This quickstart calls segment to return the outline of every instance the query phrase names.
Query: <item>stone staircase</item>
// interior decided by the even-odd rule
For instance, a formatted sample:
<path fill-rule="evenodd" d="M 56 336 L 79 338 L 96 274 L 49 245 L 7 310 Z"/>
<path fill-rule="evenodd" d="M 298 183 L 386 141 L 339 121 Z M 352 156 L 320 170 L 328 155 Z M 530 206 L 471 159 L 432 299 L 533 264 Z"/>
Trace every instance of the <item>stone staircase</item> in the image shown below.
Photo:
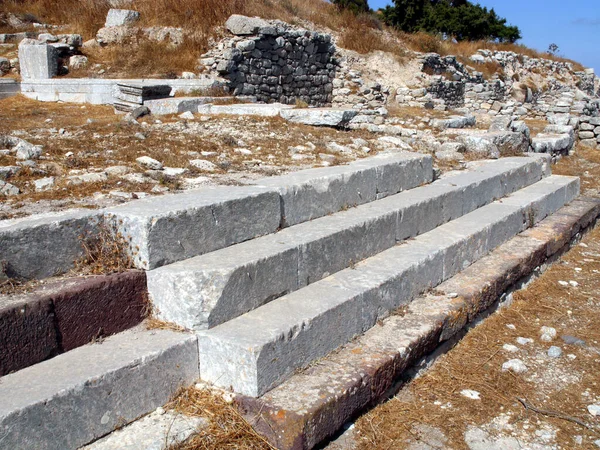
<path fill-rule="evenodd" d="M 239 407 L 278 448 L 311 448 L 330 436 L 359 411 L 387 391 L 404 368 L 453 335 L 511 285 L 565 245 L 600 214 L 597 202 L 579 200 L 579 179 L 550 175 L 549 156 L 535 155 L 469 163 L 467 170 L 449 173 L 434 181 L 431 157 L 398 151 L 334 168 L 314 169 L 258 181 L 255 186 L 218 188 L 142 200 L 93 214 L 114 224 L 128 240 L 138 268 L 146 270 L 148 293 L 159 318 L 189 329 L 186 333 L 136 327 L 116 334 L 98 343 L 79 347 L 0 378 L 0 448 L 68 449 L 81 447 L 150 412 L 167 402 L 180 386 L 192 385 L 198 378 L 237 393 Z M 470 288 L 485 282 L 486 300 L 470 301 L 474 294 L 461 292 L 460 277 L 469 280 Z M 491 267 L 501 267 L 503 275 L 496 279 L 487 275 Z M 504 252 L 501 265 L 494 261 L 498 252 Z"/>

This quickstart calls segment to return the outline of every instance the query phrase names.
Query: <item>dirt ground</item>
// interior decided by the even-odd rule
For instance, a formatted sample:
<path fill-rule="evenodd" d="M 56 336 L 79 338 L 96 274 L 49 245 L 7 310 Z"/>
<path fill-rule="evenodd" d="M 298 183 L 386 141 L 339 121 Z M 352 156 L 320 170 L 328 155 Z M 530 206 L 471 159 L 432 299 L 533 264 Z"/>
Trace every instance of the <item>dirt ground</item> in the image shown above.
<path fill-rule="evenodd" d="M 396 396 L 363 416 L 356 422 L 350 443 L 343 448 L 428 450 L 433 449 L 533 449 L 600 449 L 600 416 L 593 416 L 587 407 L 600 404 L 600 228 L 596 228 L 526 289 L 516 292 L 512 304 L 501 309 L 467 334 L 457 346 L 441 357 L 421 376 L 407 383 Z M 563 159 L 554 168 L 554 173 L 582 176 L 582 193 L 596 196 L 600 185 L 600 155 L 597 151 L 580 149 L 572 157 Z M 503 370 L 503 364 L 516 358 L 523 363 L 525 371 Z M 557 330 L 544 337 L 542 327 L 549 327 Z M 561 353 L 557 358 L 547 354 L 552 346 L 552 352 Z"/>

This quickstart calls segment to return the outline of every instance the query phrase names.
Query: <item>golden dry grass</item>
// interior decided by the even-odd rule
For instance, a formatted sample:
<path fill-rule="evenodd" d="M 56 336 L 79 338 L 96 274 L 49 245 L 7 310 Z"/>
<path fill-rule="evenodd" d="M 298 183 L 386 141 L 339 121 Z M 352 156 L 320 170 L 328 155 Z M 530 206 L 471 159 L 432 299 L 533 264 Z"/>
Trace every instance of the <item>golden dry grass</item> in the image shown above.
<path fill-rule="evenodd" d="M 275 450 L 263 437 L 256 433 L 240 414 L 232 403 L 226 402 L 222 395 L 207 389 L 202 390 L 192 387 L 187 389 L 183 389 L 167 407 L 183 414 L 190 416 L 202 417 L 209 420 L 209 426 L 200 430 L 196 435 L 183 444 L 173 446 L 168 450 Z"/>

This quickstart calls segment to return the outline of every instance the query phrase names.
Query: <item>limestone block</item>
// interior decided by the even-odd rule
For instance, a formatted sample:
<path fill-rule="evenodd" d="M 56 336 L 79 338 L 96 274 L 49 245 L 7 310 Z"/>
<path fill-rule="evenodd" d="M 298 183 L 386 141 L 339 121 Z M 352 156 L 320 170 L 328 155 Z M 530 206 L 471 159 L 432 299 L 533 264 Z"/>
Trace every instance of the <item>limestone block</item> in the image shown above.
<path fill-rule="evenodd" d="M 19 45 L 19 59 L 21 75 L 23 79 L 50 79 L 57 75 L 58 69 L 58 53 L 55 48 L 43 42 L 31 39 L 24 39 Z"/>
<path fill-rule="evenodd" d="M 144 199 L 107 210 L 107 215 L 115 224 L 123 236 L 130 240 L 130 249 L 136 268 L 151 269 L 206 253 L 266 234 L 272 233 L 279 227 L 281 219 L 281 209 L 278 191 L 257 187 L 217 187 L 161 197 Z"/>
<path fill-rule="evenodd" d="M 315 108 L 305 109 L 297 108 L 293 109 L 282 110 L 280 113 L 281 117 L 291 122 L 315 126 L 326 126 L 338 128 L 345 128 L 349 123 L 359 112 L 355 110 L 327 108 Z"/>
<path fill-rule="evenodd" d="M 42 214 L 21 219 L 6 220 L 0 223 L 0 255 L 8 264 L 8 271 L 10 276 L 30 279 L 34 278 L 41 279 L 63 273 L 72 268 L 75 261 L 84 254 L 80 237 L 92 231 L 99 218 L 99 214 L 86 210 L 72 210 L 67 212 Z"/>
<path fill-rule="evenodd" d="M 4 430 L 2 445 L 11 448 L 44 450 L 78 448 L 109 433 L 165 404 L 179 389 L 192 383 L 198 378 L 198 351 L 195 337 L 186 334 L 160 330 L 150 331 L 135 329 L 105 339 L 101 345 L 85 345 L 42 363 L 3 377 L 0 386 L 0 396 L 3 400 L 0 409 L 0 429 Z"/>
<path fill-rule="evenodd" d="M 140 16 L 139 12 L 131 10 L 121 9 L 110 9 L 108 12 L 105 24 L 104 26 L 106 27 L 127 26 L 132 24 L 139 20 Z"/>

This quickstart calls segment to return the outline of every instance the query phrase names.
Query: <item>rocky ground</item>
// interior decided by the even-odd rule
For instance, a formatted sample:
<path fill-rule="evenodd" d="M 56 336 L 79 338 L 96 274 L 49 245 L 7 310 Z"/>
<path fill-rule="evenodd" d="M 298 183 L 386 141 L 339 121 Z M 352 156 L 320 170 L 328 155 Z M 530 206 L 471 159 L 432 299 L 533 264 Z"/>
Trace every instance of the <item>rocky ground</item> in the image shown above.
<path fill-rule="evenodd" d="M 0 206 L 0 219 L 74 207 L 97 208 L 146 196 L 221 184 L 245 184 L 259 178 L 305 168 L 340 164 L 392 149 L 412 150 L 429 153 L 438 153 L 440 170 L 460 169 L 462 161 L 486 156 L 465 154 L 465 146 L 442 147 L 444 143 L 454 139 L 454 134 L 434 127 L 435 122 L 451 114 L 415 108 L 395 108 L 389 111 L 384 123 L 391 127 L 372 132 L 364 129 L 342 130 L 289 123 L 280 118 L 193 115 L 189 113 L 179 116 L 145 116 L 135 120 L 128 116 L 114 114 L 113 107 L 56 103 L 40 103 L 19 96 L 0 101 L 0 181 L 5 199 Z M 490 118 L 480 118 L 477 126 L 487 128 Z"/>

